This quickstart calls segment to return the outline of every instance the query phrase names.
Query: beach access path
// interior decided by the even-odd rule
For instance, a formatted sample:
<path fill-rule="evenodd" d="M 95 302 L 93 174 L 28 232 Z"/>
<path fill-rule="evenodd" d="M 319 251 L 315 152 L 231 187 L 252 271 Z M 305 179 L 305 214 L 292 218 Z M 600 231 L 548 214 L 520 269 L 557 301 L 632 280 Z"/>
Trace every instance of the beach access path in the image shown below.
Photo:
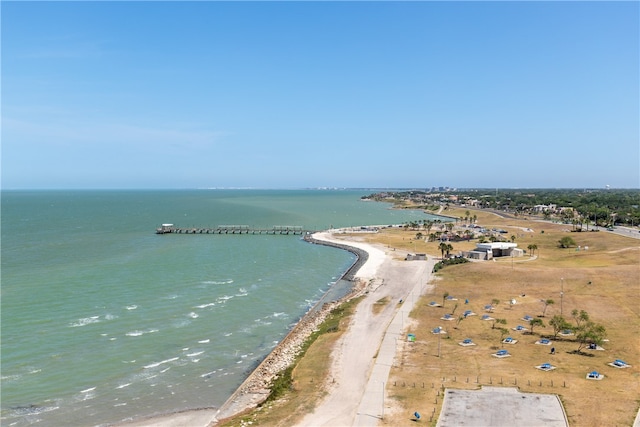
<path fill-rule="evenodd" d="M 384 414 L 384 390 L 396 353 L 398 339 L 404 339 L 403 329 L 408 326 L 409 314 L 420 295 L 430 290 L 428 283 L 435 262 L 431 257 L 426 261 L 404 261 L 404 255 L 390 249 L 350 240 L 337 239 L 329 233 L 317 233 L 314 237 L 319 240 L 328 240 L 350 245 L 368 251 L 369 257 L 367 262 L 356 274 L 357 278 L 370 281 L 369 291 L 358 305 L 347 331 L 337 343 L 332 355 L 331 377 L 327 379 L 328 396 L 297 425 L 301 427 L 314 426 L 375 426 Z M 373 309 L 375 303 L 386 298 L 388 302 L 378 314 Z"/>

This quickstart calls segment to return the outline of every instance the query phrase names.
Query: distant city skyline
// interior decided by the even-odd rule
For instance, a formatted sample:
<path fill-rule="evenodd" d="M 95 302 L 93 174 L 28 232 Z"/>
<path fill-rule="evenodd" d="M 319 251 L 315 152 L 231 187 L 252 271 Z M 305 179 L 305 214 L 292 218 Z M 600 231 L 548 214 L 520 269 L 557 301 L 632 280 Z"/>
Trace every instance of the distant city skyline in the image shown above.
<path fill-rule="evenodd" d="M 640 3 L 632 2 L 7 2 L 2 2 L 2 189 L 341 188 L 428 188 L 439 185 L 460 188 L 640 188 Z"/>

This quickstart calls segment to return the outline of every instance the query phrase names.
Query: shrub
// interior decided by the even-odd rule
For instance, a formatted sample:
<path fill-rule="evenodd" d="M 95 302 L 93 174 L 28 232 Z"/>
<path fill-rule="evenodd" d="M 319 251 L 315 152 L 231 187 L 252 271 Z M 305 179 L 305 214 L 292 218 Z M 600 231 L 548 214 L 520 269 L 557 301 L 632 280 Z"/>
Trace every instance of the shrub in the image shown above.
<path fill-rule="evenodd" d="M 458 258 L 453 258 L 447 259 L 440 261 L 434 265 L 433 272 L 437 272 L 438 271 L 446 266 L 452 265 L 461 264 L 469 262 L 469 260 L 463 257 L 456 257 Z"/>

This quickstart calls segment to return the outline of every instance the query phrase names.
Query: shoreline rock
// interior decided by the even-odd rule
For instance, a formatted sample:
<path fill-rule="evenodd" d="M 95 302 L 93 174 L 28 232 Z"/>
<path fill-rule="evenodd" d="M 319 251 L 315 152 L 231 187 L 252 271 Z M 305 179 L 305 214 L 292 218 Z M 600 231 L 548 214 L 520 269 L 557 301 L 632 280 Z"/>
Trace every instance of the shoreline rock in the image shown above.
<path fill-rule="evenodd" d="M 317 331 L 319 326 L 336 307 L 360 294 L 365 289 L 365 283 L 357 281 L 351 291 L 339 300 L 323 304 L 319 309 L 311 309 L 261 363 L 253 371 L 234 393 L 220 408 L 210 426 L 214 426 L 224 420 L 255 408 L 266 400 L 271 392 L 270 385 L 275 377 L 294 363 L 304 344 L 311 334 Z"/>

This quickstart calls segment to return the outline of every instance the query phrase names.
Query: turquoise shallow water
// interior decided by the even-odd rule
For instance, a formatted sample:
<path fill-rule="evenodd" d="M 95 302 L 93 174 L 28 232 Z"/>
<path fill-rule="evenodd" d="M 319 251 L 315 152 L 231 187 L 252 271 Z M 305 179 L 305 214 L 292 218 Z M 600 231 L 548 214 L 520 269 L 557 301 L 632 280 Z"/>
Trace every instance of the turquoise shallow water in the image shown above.
<path fill-rule="evenodd" d="M 249 235 L 154 235 L 155 227 L 167 221 L 182 226 L 213 226 L 235 223 L 252 226 L 299 225 L 309 229 L 395 223 L 426 218 L 422 212 L 390 210 L 387 204 L 360 201 L 363 191 L 275 190 L 187 190 L 171 191 L 2 191 L 2 358 L 2 426 L 55 425 L 73 426 L 102 425 L 138 416 L 165 413 L 189 408 L 218 407 L 273 347 L 354 261 L 354 256 L 346 251 L 305 243 L 297 236 Z"/>

